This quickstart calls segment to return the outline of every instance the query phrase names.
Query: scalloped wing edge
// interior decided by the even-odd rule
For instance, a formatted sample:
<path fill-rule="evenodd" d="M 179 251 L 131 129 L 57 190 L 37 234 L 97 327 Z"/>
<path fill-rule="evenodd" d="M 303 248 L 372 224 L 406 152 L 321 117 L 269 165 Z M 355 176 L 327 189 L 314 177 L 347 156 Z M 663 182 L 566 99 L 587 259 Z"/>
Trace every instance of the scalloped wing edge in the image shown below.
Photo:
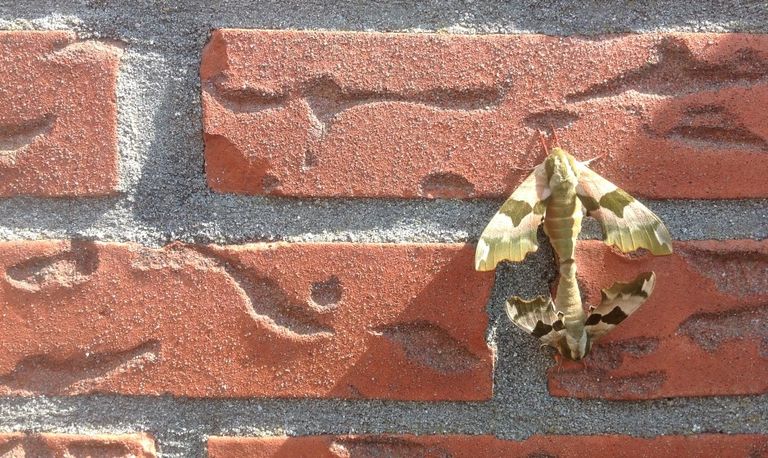
<path fill-rule="evenodd" d="M 494 270 L 500 261 L 506 260 L 517 262 L 522 261 L 528 253 L 537 251 L 538 247 L 537 238 L 537 230 L 543 219 L 546 207 L 546 199 L 550 193 L 543 165 L 539 165 L 520 185 L 504 203 L 487 225 L 479 238 L 475 256 L 475 269 L 479 271 L 487 271 Z"/>
<path fill-rule="evenodd" d="M 506 311 L 509 318 L 516 326 L 523 330 L 540 339 L 542 343 L 558 349 L 558 342 L 564 338 L 564 324 L 562 320 L 562 316 L 556 313 L 554 307 L 551 297 L 539 296 L 531 300 L 525 300 L 515 296 L 507 300 L 506 305 Z"/>
<path fill-rule="evenodd" d="M 656 277 L 654 272 L 645 272 L 638 275 L 632 282 L 616 282 L 610 287 L 601 291 L 602 300 L 600 305 L 592 310 L 585 321 L 585 330 L 593 340 L 612 330 L 638 309 L 646 301 L 653 291 L 656 283 Z"/>
<path fill-rule="evenodd" d="M 579 181 L 577 188 L 577 194 L 588 214 L 597 220 L 601 224 L 604 235 L 604 242 L 615 247 L 624 252 L 632 252 L 641 248 L 649 250 L 653 255 L 667 255 L 673 252 L 671 235 L 661 220 L 649 209 L 630 195 L 580 162 Z"/>

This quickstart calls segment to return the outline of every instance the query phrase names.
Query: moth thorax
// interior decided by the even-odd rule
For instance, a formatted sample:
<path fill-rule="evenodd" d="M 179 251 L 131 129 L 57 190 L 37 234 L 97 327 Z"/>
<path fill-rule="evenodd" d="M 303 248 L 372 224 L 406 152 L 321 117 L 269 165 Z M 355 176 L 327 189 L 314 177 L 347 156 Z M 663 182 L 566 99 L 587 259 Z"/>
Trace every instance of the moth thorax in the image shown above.
<path fill-rule="evenodd" d="M 578 178 L 576 174 L 568 165 L 559 169 L 557 169 L 550 183 L 562 185 L 566 184 L 575 186 L 578 182 Z"/>
<path fill-rule="evenodd" d="M 562 189 L 574 189 L 578 182 L 578 173 L 575 160 L 571 155 L 561 148 L 554 148 L 552 152 L 545 161 L 545 167 L 548 177 L 550 188 L 554 190 L 555 188 Z"/>

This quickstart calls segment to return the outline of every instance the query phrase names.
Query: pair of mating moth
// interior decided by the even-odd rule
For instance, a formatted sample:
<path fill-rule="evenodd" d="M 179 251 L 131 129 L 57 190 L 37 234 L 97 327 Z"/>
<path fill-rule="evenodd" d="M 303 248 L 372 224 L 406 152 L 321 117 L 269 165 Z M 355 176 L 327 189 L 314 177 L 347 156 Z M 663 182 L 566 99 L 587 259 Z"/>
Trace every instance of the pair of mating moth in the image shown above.
<path fill-rule="evenodd" d="M 590 161 L 580 162 L 559 146 L 554 147 L 543 163 L 537 166 L 505 202 L 486 227 L 479 240 L 475 258 L 475 269 L 482 271 L 494 270 L 501 260 L 522 261 L 528 253 L 537 250 L 537 229 L 543 220 L 544 230 L 557 256 L 559 267 L 559 279 L 554 300 L 541 296 L 529 301 L 514 296 L 506 302 L 507 314 L 514 324 L 540 339 L 544 345 L 552 346 L 564 357 L 578 361 L 588 354 L 594 341 L 614 328 L 642 305 L 652 292 L 655 284 L 655 273 L 643 272 L 633 281 L 626 283 L 618 282 L 603 291 L 601 303 L 585 312 L 576 278 L 575 248 L 584 214 L 589 215 L 600 222 L 606 243 L 624 252 L 630 252 L 643 248 L 655 255 L 667 255 L 673 253 L 670 234 L 659 218 L 647 208 L 628 194 L 587 167 Z"/>

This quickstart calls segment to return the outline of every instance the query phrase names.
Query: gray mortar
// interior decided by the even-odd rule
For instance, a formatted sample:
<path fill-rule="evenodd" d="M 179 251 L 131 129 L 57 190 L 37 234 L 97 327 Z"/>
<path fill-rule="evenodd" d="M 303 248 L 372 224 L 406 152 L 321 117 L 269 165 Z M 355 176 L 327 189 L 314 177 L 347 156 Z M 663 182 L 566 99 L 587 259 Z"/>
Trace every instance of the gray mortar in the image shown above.
<path fill-rule="evenodd" d="M 105 241 L 133 241 L 157 247 L 171 240 L 228 243 L 266 240 L 392 242 L 441 242 L 475 240 L 500 202 L 479 199 L 471 201 L 372 199 L 332 199 L 310 200 L 232 196 L 210 193 L 204 185 L 198 70 L 200 53 L 212 27 L 401 31 L 445 31 L 451 33 L 543 33 L 559 35 L 673 31 L 710 32 L 768 32 L 768 6 L 763 2 L 694 2 L 660 1 L 596 2 L 489 2 L 469 1 L 395 2 L 249 1 L 237 0 L 213 2 L 64 2 L 50 1 L 0 2 L 0 29 L 74 29 L 83 38 L 119 40 L 126 44 L 118 86 L 121 195 L 109 198 L 72 199 L 0 198 L 0 240 L 80 237 Z M 480 403 L 429 403 L 323 400 L 195 400 L 172 398 L 91 395 L 70 397 L 0 398 L 0 431 L 77 432 L 120 432 L 147 431 L 156 435 L 163 456 L 201 456 L 207 435 L 358 433 L 392 432 L 490 434 L 513 439 L 547 433 L 564 434 L 623 433 L 644 436 L 660 434 L 710 432 L 768 432 L 768 396 L 693 398 L 638 402 L 585 401 L 552 398 L 546 390 L 546 368 L 553 363 L 531 338 L 512 328 L 502 312 L 503 300 L 512 293 L 530 296 L 545 291 L 553 275 L 550 251 L 543 249 L 523 263 L 502 268 L 488 308 L 491 322 L 487 340 L 498 349 L 494 399 Z M 648 201 L 678 240 L 753 238 L 768 238 L 768 200 L 712 201 Z M 600 237 L 593 222 L 585 227 L 584 238 Z"/>

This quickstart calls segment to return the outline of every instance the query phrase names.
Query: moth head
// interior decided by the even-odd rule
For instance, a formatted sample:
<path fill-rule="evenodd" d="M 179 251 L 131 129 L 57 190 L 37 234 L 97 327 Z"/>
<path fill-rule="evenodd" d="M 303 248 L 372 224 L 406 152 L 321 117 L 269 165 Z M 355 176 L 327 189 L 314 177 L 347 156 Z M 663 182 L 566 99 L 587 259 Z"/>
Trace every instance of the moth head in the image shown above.
<path fill-rule="evenodd" d="M 573 189 L 577 185 L 579 174 L 575 158 L 562 148 L 558 147 L 554 147 L 545 161 L 545 168 L 550 189 L 561 188 Z"/>

